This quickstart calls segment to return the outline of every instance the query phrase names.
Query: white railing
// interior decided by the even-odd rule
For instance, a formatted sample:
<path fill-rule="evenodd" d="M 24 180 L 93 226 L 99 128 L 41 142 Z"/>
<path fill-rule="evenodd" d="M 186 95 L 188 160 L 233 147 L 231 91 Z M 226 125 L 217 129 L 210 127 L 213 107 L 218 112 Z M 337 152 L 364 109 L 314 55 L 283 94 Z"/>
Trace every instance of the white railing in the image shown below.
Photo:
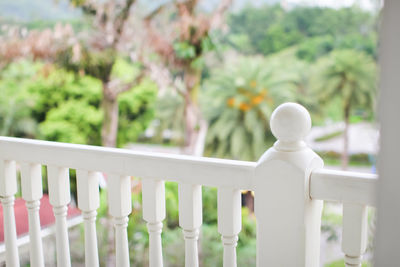
<path fill-rule="evenodd" d="M 365 252 L 367 221 L 366 206 L 374 206 L 377 177 L 373 175 L 327 170 L 323 168 L 323 161 L 301 141 L 311 128 L 310 114 L 301 106 L 293 103 L 286 103 L 276 109 L 271 118 L 271 130 L 278 140 L 257 162 L 250 162 L 139 152 L 126 150 L 4 137 L 0 137 L 0 196 L 4 211 L 4 223 L 7 266 L 19 266 L 19 260 L 13 207 L 14 196 L 17 191 L 16 176 L 16 162 L 21 166 L 22 196 L 26 201 L 29 212 L 29 223 L 31 266 L 44 266 L 38 209 L 42 194 L 41 165 L 47 165 L 49 194 L 56 219 L 57 266 L 71 266 L 66 215 L 67 206 L 70 201 L 69 168 L 77 169 L 78 207 L 82 210 L 85 229 L 85 256 L 86 266 L 99 266 L 95 220 L 99 201 L 98 171 L 107 174 L 109 211 L 114 220 L 115 233 L 116 267 L 129 266 L 129 253 L 127 229 L 128 216 L 131 212 L 130 175 L 142 178 L 143 216 L 148 225 L 150 267 L 163 267 L 161 236 L 162 222 L 165 217 L 165 202 L 164 181 L 174 181 L 179 183 L 179 224 L 183 231 L 185 246 L 185 266 L 198 267 L 198 253 L 197 242 L 202 221 L 202 203 L 201 186 L 218 187 L 218 230 L 221 235 L 224 252 L 223 259 L 224 267 L 236 267 L 236 247 L 241 226 L 241 189 L 255 191 L 255 213 L 257 220 L 257 266 L 279 266 L 310 267 L 319 266 L 320 229 L 323 200 L 343 202 L 343 242 L 342 247 L 345 257 L 346 266 L 361 266 L 361 256 Z"/>

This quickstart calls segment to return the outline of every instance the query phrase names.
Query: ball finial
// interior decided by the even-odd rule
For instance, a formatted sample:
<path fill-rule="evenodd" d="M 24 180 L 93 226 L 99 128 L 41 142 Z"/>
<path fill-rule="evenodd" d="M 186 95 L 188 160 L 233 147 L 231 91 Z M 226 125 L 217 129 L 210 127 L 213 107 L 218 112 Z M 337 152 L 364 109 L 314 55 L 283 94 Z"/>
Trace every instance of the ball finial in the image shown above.
<path fill-rule="evenodd" d="M 277 150 L 286 151 L 295 151 L 301 149 L 305 147 L 304 138 L 309 132 L 311 128 L 311 119 L 310 115 L 306 109 L 302 106 L 298 104 L 294 103 L 284 103 L 277 107 L 272 114 L 270 122 L 270 126 L 273 134 L 278 140 L 274 145 Z"/>

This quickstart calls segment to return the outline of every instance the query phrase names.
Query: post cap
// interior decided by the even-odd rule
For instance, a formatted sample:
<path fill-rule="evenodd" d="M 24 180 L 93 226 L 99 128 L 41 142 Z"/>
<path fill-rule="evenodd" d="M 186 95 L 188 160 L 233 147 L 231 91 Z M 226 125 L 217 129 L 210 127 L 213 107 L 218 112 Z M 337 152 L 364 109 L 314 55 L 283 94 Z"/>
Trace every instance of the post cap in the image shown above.
<path fill-rule="evenodd" d="M 275 149 L 282 151 L 296 151 L 301 149 L 305 147 L 304 137 L 308 134 L 311 128 L 311 118 L 309 113 L 303 106 L 296 103 L 284 103 L 277 107 L 272 114 L 271 118 L 270 123 L 271 130 L 273 134 L 277 139 L 277 141 L 274 145 Z"/>

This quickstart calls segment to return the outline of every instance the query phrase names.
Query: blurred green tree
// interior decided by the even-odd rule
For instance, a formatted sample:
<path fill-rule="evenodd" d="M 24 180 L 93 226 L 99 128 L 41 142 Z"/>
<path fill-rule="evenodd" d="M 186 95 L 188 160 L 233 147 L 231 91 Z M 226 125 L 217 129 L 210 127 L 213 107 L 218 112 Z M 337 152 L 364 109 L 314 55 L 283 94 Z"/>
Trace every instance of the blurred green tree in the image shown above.
<path fill-rule="evenodd" d="M 72 72 L 59 68 L 54 65 L 26 60 L 17 60 L 8 64 L 0 74 L 0 92 L 3 97 L 0 98 L 0 134 L 19 137 L 38 138 L 54 141 L 96 145 L 101 145 L 101 127 L 103 119 L 103 113 L 100 106 L 102 95 L 102 82 L 88 75 L 77 75 Z M 154 118 L 154 106 L 157 95 L 157 86 L 149 80 L 143 80 L 135 89 L 124 93 L 118 99 L 120 107 L 119 117 L 118 145 L 123 145 L 129 142 L 136 140 Z M 120 72 L 127 74 L 125 63 L 115 63 L 115 76 Z"/>
<path fill-rule="evenodd" d="M 0 135 L 5 136 L 30 137 L 31 138 L 36 136 L 38 123 L 32 116 L 32 109 L 34 105 L 34 101 L 30 96 L 26 89 L 31 82 L 40 66 L 40 64 L 31 64 L 29 61 L 21 60 L 4 68 L 0 75 Z"/>
<path fill-rule="evenodd" d="M 102 82 L 102 91 L 101 106 L 104 116 L 101 133 L 103 145 L 113 147 L 117 145 L 119 111 L 119 103 L 118 98 L 120 94 L 130 90 L 140 83 L 145 75 L 145 69 L 139 64 L 135 71 L 127 70 L 129 74 L 121 78 L 119 75 L 113 75 L 113 71 L 120 55 L 132 48 L 132 40 L 133 34 L 128 32 L 126 25 L 131 17 L 131 8 L 137 0 L 116 1 L 101 1 L 71 0 L 72 4 L 81 8 L 91 24 L 89 35 L 81 39 L 65 51 L 59 52 L 58 62 L 63 66 L 78 73 L 83 72 L 86 74 L 98 79 Z"/>
<path fill-rule="evenodd" d="M 334 48 L 354 48 L 365 52 L 375 57 L 376 51 L 377 15 L 354 7 L 336 9 L 316 7 L 296 7 L 292 9 L 286 10 L 279 5 L 265 5 L 261 7 L 253 7 L 249 6 L 238 12 L 230 15 L 229 20 L 229 24 L 231 31 L 227 38 L 228 43 L 240 51 L 244 51 L 251 54 L 260 53 L 266 55 L 277 52 L 294 45 L 300 44 L 299 58 L 310 60 L 314 60 L 318 57 L 330 52 Z"/>
<path fill-rule="evenodd" d="M 281 90 L 274 81 L 272 70 L 261 60 L 254 58 L 246 58 L 233 62 L 228 62 L 225 68 L 214 70 L 211 75 L 210 79 L 205 82 L 203 95 L 201 101 L 204 114 L 210 124 L 207 136 L 206 143 L 212 156 L 254 161 L 264 152 L 268 144 L 272 138 L 268 139 L 269 127 L 269 119 L 274 108 L 282 102 L 292 100 L 293 96 L 291 90 Z"/>
<path fill-rule="evenodd" d="M 248 6 L 239 12 L 233 13 L 229 16 L 228 23 L 231 32 L 228 38 L 229 43 L 230 43 L 240 51 L 245 51 L 249 53 L 262 53 L 266 54 L 271 52 L 270 49 L 274 47 L 272 46 L 265 47 L 267 42 L 265 41 L 268 29 L 274 25 L 280 26 L 279 22 L 284 15 L 284 10 L 278 5 L 265 5 L 261 7 L 257 7 Z M 248 41 L 244 42 L 237 42 L 244 39 Z M 243 43 L 246 47 L 242 47 Z"/>
<path fill-rule="evenodd" d="M 340 97 L 340 102 L 342 103 L 343 117 L 345 123 L 344 136 L 344 144 L 342 158 L 342 168 L 347 169 L 349 159 L 348 154 L 348 135 L 349 121 L 351 113 L 354 108 L 363 108 L 371 111 L 375 108 L 376 82 L 377 71 L 375 62 L 371 57 L 362 52 L 351 50 L 338 50 L 333 52 L 325 58 L 321 58 L 318 63 L 317 81 L 315 87 L 319 97 L 320 103 L 323 104 L 334 100 Z"/>
<path fill-rule="evenodd" d="M 103 118 L 103 113 L 101 109 L 102 89 L 102 82 L 88 75 L 81 76 L 77 75 L 72 72 L 49 65 L 45 65 L 35 76 L 35 79 L 30 81 L 28 88 L 30 96 L 34 103 L 32 110 L 32 115 L 36 121 L 40 123 L 40 129 L 41 137 L 47 140 L 76 143 L 97 145 L 101 145 L 101 130 Z M 136 140 L 141 133 L 145 130 L 153 118 L 154 114 L 154 110 L 153 106 L 156 98 L 157 89 L 154 83 L 145 80 L 132 90 L 122 93 L 118 99 L 120 108 L 119 113 L 120 120 L 119 121 L 118 144 L 122 145 L 128 142 Z M 122 66 L 119 71 L 124 71 L 124 63 L 116 63 L 115 66 Z"/>
<path fill-rule="evenodd" d="M 223 17 L 233 0 L 221 0 L 215 10 L 210 15 L 200 11 L 198 0 L 186 0 L 184 1 L 165 1 L 143 19 L 147 32 L 147 43 L 158 56 L 162 64 L 167 67 L 172 76 L 177 76 L 182 79 L 184 86 L 183 90 L 177 90 L 183 100 L 183 106 L 184 144 L 185 152 L 189 154 L 202 155 L 203 151 L 203 146 L 201 143 L 202 135 L 206 135 L 207 125 L 199 109 L 198 102 L 198 97 L 204 63 L 204 57 L 214 46 L 211 37 L 211 31 L 221 27 L 223 23 Z M 166 18 L 160 17 L 164 10 L 168 10 L 170 15 Z M 155 21 L 157 17 L 161 21 Z M 161 27 L 165 25 L 168 27 Z"/>
<path fill-rule="evenodd" d="M 118 133 L 119 105 L 118 96 L 124 92 L 129 91 L 140 83 L 145 75 L 145 70 L 141 64 L 125 64 L 123 76 L 120 71 L 115 75 L 123 57 L 128 61 L 133 61 L 130 53 L 133 46 L 132 29 L 125 26 L 131 17 L 131 8 L 136 1 L 132 0 L 120 1 L 99 1 L 71 0 L 71 4 L 81 8 L 86 17 L 86 24 L 91 27 L 84 27 L 85 33 L 75 34 L 71 26 L 67 25 L 55 24 L 54 29 L 34 30 L 26 32 L 12 26 L 8 33 L 0 36 L 0 69 L 18 58 L 28 58 L 34 60 L 41 60 L 49 62 L 56 62 L 64 68 L 71 70 L 80 75 L 89 75 L 101 81 L 102 86 L 101 105 L 103 116 L 101 135 L 103 146 L 116 146 Z"/>

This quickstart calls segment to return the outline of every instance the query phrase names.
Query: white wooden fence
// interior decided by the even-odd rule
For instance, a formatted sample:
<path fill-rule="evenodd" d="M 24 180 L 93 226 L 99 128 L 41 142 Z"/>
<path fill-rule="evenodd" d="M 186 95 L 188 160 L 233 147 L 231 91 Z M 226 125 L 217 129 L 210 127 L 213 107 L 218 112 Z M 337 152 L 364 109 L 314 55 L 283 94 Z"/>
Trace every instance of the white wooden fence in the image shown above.
<path fill-rule="evenodd" d="M 163 267 L 161 235 L 165 214 L 165 196 L 164 181 L 179 182 L 179 224 L 183 231 L 185 246 L 185 266 L 198 267 L 198 239 L 202 221 L 202 186 L 218 187 L 218 228 L 224 249 L 223 267 L 236 267 L 236 247 L 241 226 L 241 189 L 255 191 L 255 213 L 257 220 L 257 266 L 314 267 L 319 266 L 320 229 L 323 200 L 343 202 L 343 242 L 342 247 L 345 257 L 346 266 L 360 266 L 361 258 L 366 248 L 367 206 L 375 206 L 375 194 L 377 179 L 376 175 L 327 170 L 323 168 L 323 162 L 302 140 L 311 128 L 311 120 L 309 114 L 301 105 L 287 102 L 276 109 L 271 118 L 271 129 L 278 141 L 256 162 L 249 162 L 141 152 L 90 146 L 59 143 L 4 137 L 0 137 L 0 196 L 4 211 L 4 225 L 7 266 L 19 266 L 19 261 L 13 204 L 17 190 L 16 163 L 20 164 L 22 193 L 29 213 L 29 227 L 31 267 L 44 266 L 42 243 L 40 235 L 39 205 L 42 194 L 42 184 L 41 165 L 47 165 L 49 195 L 56 219 L 57 266 L 71 266 L 67 224 L 66 223 L 67 206 L 70 201 L 69 168 L 77 170 L 78 205 L 83 214 L 85 233 L 85 260 L 88 267 L 99 266 L 96 230 L 96 211 L 99 206 L 98 172 L 106 173 L 108 178 L 109 212 L 114 219 L 115 233 L 116 267 L 130 266 L 127 229 L 128 217 L 131 212 L 130 176 L 141 177 L 143 187 L 143 216 L 148 225 L 150 267 Z"/>

